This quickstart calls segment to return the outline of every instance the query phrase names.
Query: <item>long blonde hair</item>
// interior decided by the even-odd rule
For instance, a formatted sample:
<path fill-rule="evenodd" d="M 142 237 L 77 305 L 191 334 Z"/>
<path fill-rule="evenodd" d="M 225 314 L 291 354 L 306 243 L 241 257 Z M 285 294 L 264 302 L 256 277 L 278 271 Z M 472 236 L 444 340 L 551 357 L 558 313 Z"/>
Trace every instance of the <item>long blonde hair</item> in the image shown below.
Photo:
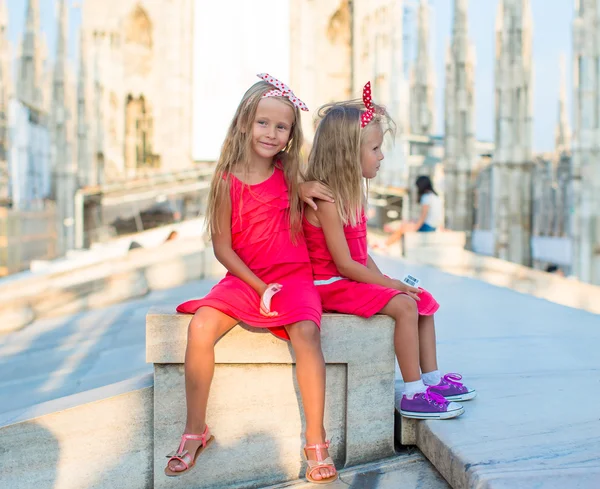
<path fill-rule="evenodd" d="M 341 220 L 345 224 L 356 225 L 364 209 L 366 196 L 361 164 L 361 145 L 368 130 L 378 124 L 384 132 L 394 132 L 394 124 L 383 106 L 374 105 L 375 115 L 365 128 L 361 128 L 360 118 L 366 107 L 360 99 L 324 105 L 318 111 L 319 121 L 308 162 L 308 166 L 305 177 L 308 181 L 319 181 L 329 186 L 333 193 L 337 210 Z"/>
<path fill-rule="evenodd" d="M 232 120 L 226 135 L 211 183 L 206 214 L 206 229 L 210 236 L 215 232 L 220 232 L 217 217 L 217 207 L 224 194 L 229 196 L 230 186 L 229 175 L 236 169 L 242 169 L 242 174 L 248 174 L 250 167 L 250 157 L 253 125 L 259 103 L 263 95 L 267 92 L 274 89 L 274 86 L 264 81 L 259 81 L 250 87 L 243 96 Z M 274 159 L 280 159 L 288 190 L 290 207 L 289 212 L 290 227 L 293 240 L 301 230 L 301 209 L 298 188 L 300 173 L 300 152 L 303 142 L 303 135 L 301 126 L 299 109 L 292 104 L 287 97 L 276 97 L 294 110 L 295 118 L 287 145 Z M 232 209 L 232 213 L 241 210 Z"/>

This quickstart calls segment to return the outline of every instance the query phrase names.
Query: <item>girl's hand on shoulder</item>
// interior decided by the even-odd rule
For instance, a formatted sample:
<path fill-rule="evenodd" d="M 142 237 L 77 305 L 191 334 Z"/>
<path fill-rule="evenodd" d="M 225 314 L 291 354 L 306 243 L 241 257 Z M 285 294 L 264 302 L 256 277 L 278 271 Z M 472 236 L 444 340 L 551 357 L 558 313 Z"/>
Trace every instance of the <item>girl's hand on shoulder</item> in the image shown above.
<path fill-rule="evenodd" d="M 299 184 L 299 195 L 301 200 L 317 211 L 317 205 L 314 199 L 318 199 L 333 203 L 334 201 L 332 191 L 325 185 L 317 181 L 312 181 L 308 182 L 303 182 Z"/>
<path fill-rule="evenodd" d="M 260 311 L 261 315 L 268 317 L 274 317 L 278 316 L 278 312 L 270 310 L 272 297 L 282 289 L 282 284 L 273 283 L 267 285 L 261 296 L 260 305 Z"/>
<path fill-rule="evenodd" d="M 405 293 L 416 301 L 420 301 L 419 295 L 421 292 L 421 290 L 415 287 L 410 286 L 403 282 L 399 280 L 394 279 L 393 284 L 395 289 Z"/>

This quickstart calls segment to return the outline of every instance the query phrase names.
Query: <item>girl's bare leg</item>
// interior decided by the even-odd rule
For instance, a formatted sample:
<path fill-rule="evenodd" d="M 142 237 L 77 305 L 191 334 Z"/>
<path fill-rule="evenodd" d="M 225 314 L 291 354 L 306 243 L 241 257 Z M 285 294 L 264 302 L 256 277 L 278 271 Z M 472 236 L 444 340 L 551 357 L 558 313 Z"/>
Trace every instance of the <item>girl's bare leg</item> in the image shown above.
<path fill-rule="evenodd" d="M 214 357 L 214 347 L 218 339 L 237 324 L 239 321 L 211 307 L 201 307 L 193 317 L 188 328 L 188 339 L 185 358 L 185 378 L 187 417 L 184 433 L 193 434 L 202 434 L 206 426 L 206 411 L 210 387 L 213 378 L 215 362 Z M 200 441 L 188 440 L 185 447 L 193 455 L 200 445 Z M 178 461 L 174 460 L 169 463 L 172 471 L 180 471 L 185 469 L 185 465 Z"/>
<path fill-rule="evenodd" d="M 436 341 L 434 315 L 429 316 L 419 316 L 418 322 L 419 328 L 419 341 L 420 363 L 422 372 L 426 373 L 438 370 L 437 360 Z"/>
<path fill-rule="evenodd" d="M 399 226 L 400 227 L 396 230 L 386 239 L 385 244 L 387 246 L 389 246 L 395 243 L 401 239 L 404 233 L 408 231 L 408 223 L 403 223 Z"/>
<path fill-rule="evenodd" d="M 395 319 L 394 348 L 404 382 L 413 382 L 421 379 L 420 370 L 419 342 L 418 319 L 418 312 L 415 300 L 404 294 L 400 294 L 393 297 L 383 309 L 379 312 Z"/>
<path fill-rule="evenodd" d="M 325 391 L 325 364 L 321 347 L 321 340 L 319 328 L 313 321 L 302 321 L 286 327 L 295 353 L 296 361 L 296 375 L 302 401 L 306 422 L 306 443 L 310 445 L 325 442 L 324 417 Z M 322 468 L 313 474 L 314 478 L 318 480 L 333 476 L 335 472 L 329 468 Z M 315 451 L 309 449 L 308 453 L 311 457 Z M 323 450 L 324 458 L 328 456 L 327 450 Z"/>

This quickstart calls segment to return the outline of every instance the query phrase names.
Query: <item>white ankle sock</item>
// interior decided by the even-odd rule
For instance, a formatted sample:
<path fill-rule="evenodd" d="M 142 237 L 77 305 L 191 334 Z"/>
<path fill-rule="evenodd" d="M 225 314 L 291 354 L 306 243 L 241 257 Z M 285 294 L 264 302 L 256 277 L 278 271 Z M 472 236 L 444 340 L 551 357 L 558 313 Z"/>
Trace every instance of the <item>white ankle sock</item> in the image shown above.
<path fill-rule="evenodd" d="M 414 395 L 418 393 L 425 392 L 426 388 L 422 380 L 417 380 L 419 381 L 407 382 L 404 383 L 404 391 L 403 393 L 407 398 L 412 399 Z"/>
<path fill-rule="evenodd" d="M 441 380 L 441 374 L 439 370 L 434 370 L 434 371 L 422 374 L 422 379 L 424 383 L 425 384 L 429 386 L 439 384 Z"/>

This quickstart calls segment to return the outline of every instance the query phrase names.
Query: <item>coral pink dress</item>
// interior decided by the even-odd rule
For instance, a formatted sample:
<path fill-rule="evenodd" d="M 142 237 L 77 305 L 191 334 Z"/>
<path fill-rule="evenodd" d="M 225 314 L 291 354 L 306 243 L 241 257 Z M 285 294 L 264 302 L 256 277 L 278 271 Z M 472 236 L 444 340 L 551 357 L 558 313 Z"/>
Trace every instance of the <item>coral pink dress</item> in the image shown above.
<path fill-rule="evenodd" d="M 232 207 L 232 247 L 246 265 L 265 283 L 279 283 L 284 287 L 272 297 L 271 310 L 279 312 L 277 317 L 265 317 L 260 314 L 260 295 L 246 283 L 229 272 L 204 298 L 185 302 L 176 307 L 178 312 L 193 314 L 201 307 L 207 306 L 218 310 L 253 327 L 267 328 L 279 338 L 290 340 L 284 326 L 306 320 L 313 321 L 320 328 L 322 309 L 320 297 L 315 287 L 306 243 L 301 233 L 293 244 L 290 234 L 288 189 L 282 169 L 277 165 L 272 176 L 263 182 L 253 185 L 245 184 L 230 174 L 230 192 Z"/>
<path fill-rule="evenodd" d="M 396 295 L 404 293 L 398 290 L 375 284 L 369 284 L 354 281 L 341 276 L 328 249 L 322 228 L 312 225 L 305 217 L 303 221 L 304 233 L 308 248 L 313 269 L 313 273 L 316 285 L 322 300 L 323 308 L 326 311 L 369 317 L 379 312 Z M 367 220 L 364 212 L 356 226 L 344 225 L 344 232 L 352 259 L 366 267 L 368 258 L 367 247 Z M 419 315 L 432 315 L 439 309 L 439 305 L 430 293 L 421 288 L 420 299 L 417 303 Z"/>

